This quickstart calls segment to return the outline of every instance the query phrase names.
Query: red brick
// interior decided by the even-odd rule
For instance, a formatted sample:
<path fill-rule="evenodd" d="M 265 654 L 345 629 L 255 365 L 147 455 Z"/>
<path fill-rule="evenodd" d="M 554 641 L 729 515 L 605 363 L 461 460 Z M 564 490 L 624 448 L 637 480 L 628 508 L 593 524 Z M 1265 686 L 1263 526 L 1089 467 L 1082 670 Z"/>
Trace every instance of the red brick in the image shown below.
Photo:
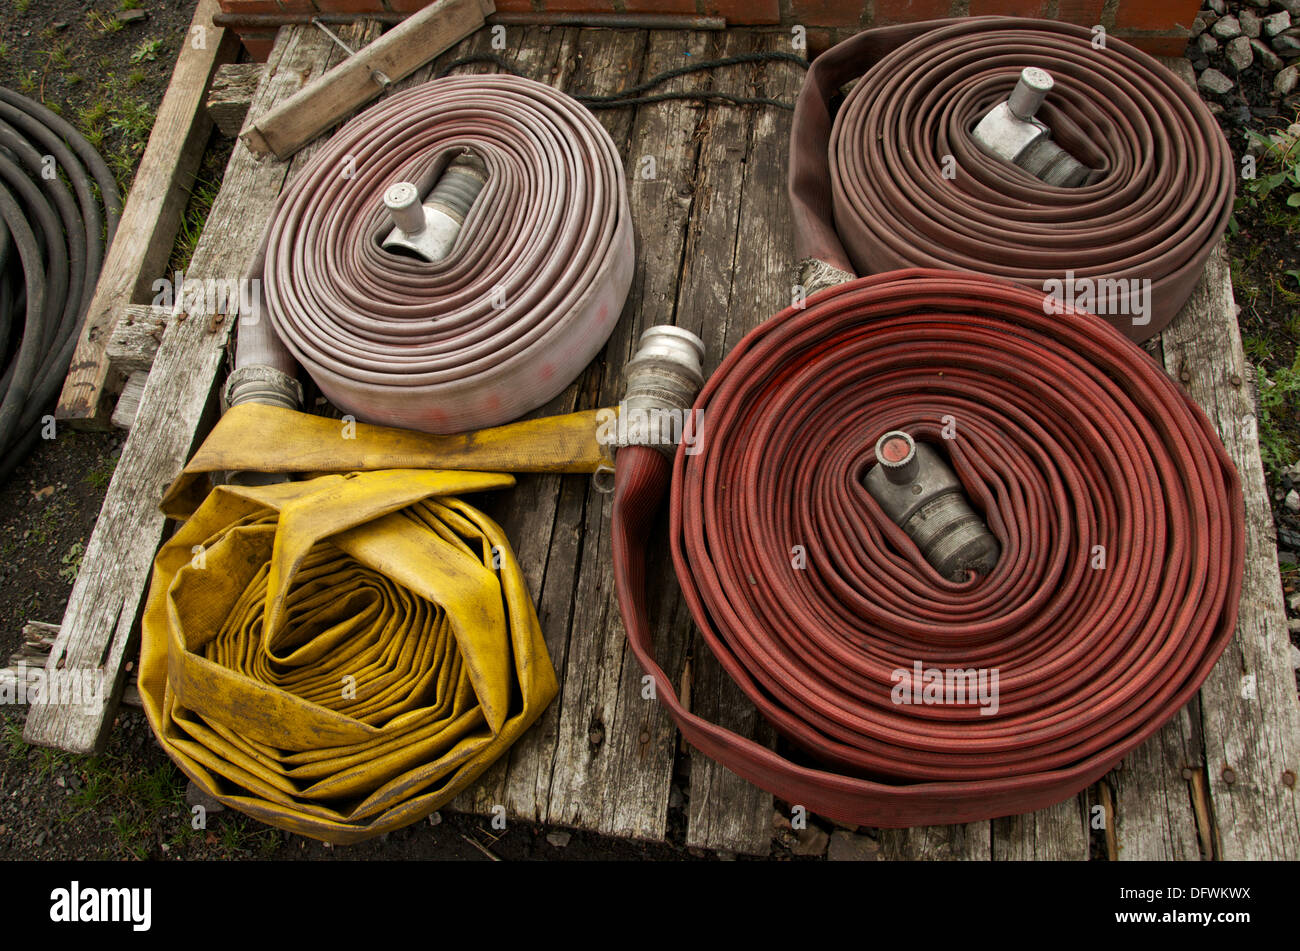
<path fill-rule="evenodd" d="M 970 15 L 997 15 L 1038 18 L 1043 16 L 1045 0 L 970 0 Z"/>
<path fill-rule="evenodd" d="M 262 62 L 267 61 L 273 48 L 276 35 L 275 31 L 265 31 L 255 32 L 251 31 L 239 34 L 243 43 L 253 61 Z"/>
<path fill-rule="evenodd" d="M 685 15 L 696 15 L 696 6 L 694 0 L 625 0 L 624 6 L 627 13 L 655 13 Z"/>
<path fill-rule="evenodd" d="M 336 13 L 368 13 L 385 12 L 384 0 L 316 0 L 317 7 L 321 12 Z"/>
<path fill-rule="evenodd" d="M 1101 23 L 1104 0 L 1059 0 L 1057 18 L 1062 21 L 1090 27 Z"/>
<path fill-rule="evenodd" d="M 1114 24 L 1115 29 L 1167 31 L 1176 25 L 1190 28 L 1201 5 L 1201 0 L 1120 0 Z"/>
<path fill-rule="evenodd" d="M 1129 30 L 1115 30 L 1111 34 L 1154 56 L 1182 57 L 1185 53 L 1190 34 L 1178 31 L 1152 32 L 1140 32 Z"/>
<path fill-rule="evenodd" d="M 279 0 L 279 4 L 283 11 L 290 13 L 312 13 L 317 12 L 316 4 L 311 0 Z"/>
<path fill-rule="evenodd" d="M 882 25 L 896 23 L 916 22 L 949 17 L 954 0 L 877 0 L 874 18 L 871 25 Z"/>
<path fill-rule="evenodd" d="M 810 26 L 858 26 L 861 22 L 864 12 L 862 5 L 851 0 L 791 0 L 791 17 L 795 23 Z"/>
<path fill-rule="evenodd" d="M 282 12 L 280 5 L 274 0 L 221 0 L 220 5 L 224 12 L 235 14 L 261 14 Z"/>
<path fill-rule="evenodd" d="M 703 14 L 711 16 L 725 17 L 729 24 L 748 25 L 757 25 L 776 24 L 781 22 L 780 8 L 778 0 L 703 0 Z"/>
<path fill-rule="evenodd" d="M 545 12 L 566 13 L 609 13 L 614 12 L 613 0 L 545 0 Z"/>

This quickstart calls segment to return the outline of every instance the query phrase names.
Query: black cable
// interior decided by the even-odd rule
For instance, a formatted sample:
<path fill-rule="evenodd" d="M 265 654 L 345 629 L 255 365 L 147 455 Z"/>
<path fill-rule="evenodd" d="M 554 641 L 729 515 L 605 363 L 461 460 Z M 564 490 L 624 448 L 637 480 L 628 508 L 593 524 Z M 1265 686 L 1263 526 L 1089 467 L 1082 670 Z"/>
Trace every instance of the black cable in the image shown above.
<path fill-rule="evenodd" d="M 62 387 L 103 262 L 121 215 L 121 197 L 106 163 L 74 128 L 47 108 L 8 89 L 0 88 L 0 479 L 5 478 L 36 443 Z"/>
<path fill-rule="evenodd" d="M 671 79 L 692 73 L 740 64 L 771 62 L 789 62 L 806 69 L 808 64 L 804 59 L 792 53 L 776 52 L 755 52 L 702 61 L 662 72 L 641 83 L 616 93 L 604 95 L 589 95 L 579 94 L 572 96 L 592 109 L 619 108 L 672 100 L 687 100 L 738 105 L 761 105 L 793 110 L 793 104 L 767 97 L 749 97 L 708 90 L 693 90 L 645 95 L 639 95 Z M 495 66 L 500 70 L 521 77 L 526 75 L 498 54 L 478 53 L 459 58 L 448 64 L 436 75 L 439 79 L 458 67 L 483 63 Z"/>

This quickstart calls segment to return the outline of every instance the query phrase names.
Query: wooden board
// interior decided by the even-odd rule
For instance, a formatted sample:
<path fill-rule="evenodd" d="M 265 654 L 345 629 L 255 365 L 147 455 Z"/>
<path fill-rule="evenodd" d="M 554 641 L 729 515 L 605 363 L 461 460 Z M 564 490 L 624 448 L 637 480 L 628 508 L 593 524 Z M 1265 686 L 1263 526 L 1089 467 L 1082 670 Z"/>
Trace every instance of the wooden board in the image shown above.
<path fill-rule="evenodd" d="M 212 16 L 220 9 L 217 0 L 200 0 L 181 50 L 169 86 L 158 109 L 148 143 L 129 192 L 115 239 L 108 251 L 56 409 L 56 417 L 80 426 L 106 427 L 111 404 L 103 398 L 106 387 L 113 389 L 121 382 L 110 377 L 105 348 L 122 306 L 148 301 L 150 286 L 165 268 L 212 125 L 203 103 L 210 77 L 217 66 L 234 58 L 239 46 L 236 35 L 212 25 Z"/>
<path fill-rule="evenodd" d="M 28 742 L 86 754 L 101 750 L 122 688 L 127 651 L 139 631 L 138 621 L 154 555 L 163 540 L 165 520 L 157 508 L 162 495 L 212 421 L 213 390 L 235 314 L 177 313 L 172 319 L 158 349 L 141 402 L 82 561 L 49 663 L 82 669 L 102 669 L 113 685 L 98 704 L 36 706 L 29 715 L 23 735 Z M 232 280 L 244 274 L 290 167 L 287 163 L 258 159 L 237 143 L 188 272 L 193 279 Z M 326 69 L 341 51 L 314 27 L 293 27 L 276 46 L 250 111 L 255 116 L 299 88 L 304 81 Z M 366 35 L 364 26 L 353 26 L 355 37 Z"/>

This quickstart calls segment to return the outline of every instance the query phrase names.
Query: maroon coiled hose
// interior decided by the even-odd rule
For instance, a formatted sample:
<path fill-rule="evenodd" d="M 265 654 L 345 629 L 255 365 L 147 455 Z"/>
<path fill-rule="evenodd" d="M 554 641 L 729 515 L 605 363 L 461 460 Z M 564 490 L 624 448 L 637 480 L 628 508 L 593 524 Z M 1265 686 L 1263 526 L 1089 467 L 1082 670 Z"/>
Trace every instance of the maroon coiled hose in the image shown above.
<path fill-rule="evenodd" d="M 798 256 L 861 275 L 908 267 L 944 267 L 1002 276 L 1041 291 L 1047 281 L 1078 282 L 1072 301 L 1101 288 L 1107 296 L 1104 306 L 1089 305 L 1134 340 L 1146 340 L 1171 320 L 1191 293 L 1233 210 L 1233 157 L 1215 119 L 1193 89 L 1151 57 L 1120 40 L 1063 22 L 979 16 L 865 30 L 814 60 L 799 96 L 792 129 L 789 185 Z M 1020 168 L 982 153 L 969 133 L 982 116 L 1006 97 L 1027 65 L 1046 69 L 1056 82 L 1039 113 L 1057 143 L 1099 174 L 1094 184 L 1076 188 L 1048 186 Z M 1112 285 L 1083 287 L 1084 281 L 1150 281 L 1150 295 L 1129 303 L 1109 301 Z M 834 116 L 831 102 L 850 81 L 857 81 Z"/>
<path fill-rule="evenodd" d="M 1197 691 L 1234 632 L 1243 569 L 1244 514 L 1239 476 L 1202 411 L 1137 346 L 1090 314 L 1045 315 L 1042 295 L 997 279 L 912 269 L 861 279 L 825 291 L 763 323 L 729 354 L 698 397 L 697 454 L 678 451 L 671 473 L 670 527 L 675 571 L 692 614 L 710 650 L 768 720 L 809 756 L 797 762 L 696 716 L 683 706 L 654 657 L 644 599 L 644 545 L 669 478 L 670 462 L 651 448 L 626 448 L 618 453 L 612 532 L 617 588 L 631 647 L 687 740 L 731 770 L 788 801 L 836 820 L 885 827 L 967 822 L 1044 808 L 1091 784 L 1168 721 Z M 956 584 L 938 575 L 862 487 L 878 436 L 897 428 L 941 449 L 1002 546 L 1002 557 L 988 577 Z M 997 712 L 975 703 L 898 704 L 895 673 L 923 668 L 997 670 Z"/>

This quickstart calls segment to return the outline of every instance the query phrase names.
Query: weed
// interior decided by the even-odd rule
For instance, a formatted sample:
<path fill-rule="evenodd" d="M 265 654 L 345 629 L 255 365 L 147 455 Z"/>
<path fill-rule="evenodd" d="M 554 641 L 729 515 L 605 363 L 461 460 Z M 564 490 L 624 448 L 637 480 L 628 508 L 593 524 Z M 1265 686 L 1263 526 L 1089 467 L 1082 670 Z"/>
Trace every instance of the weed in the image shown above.
<path fill-rule="evenodd" d="M 157 59 L 159 54 L 163 48 L 163 41 L 160 39 L 149 40 L 143 41 L 130 56 L 130 62 L 134 64 L 153 61 Z"/>
<path fill-rule="evenodd" d="M 119 5 L 119 10 L 125 11 L 142 8 L 143 0 L 120 0 Z"/>
<path fill-rule="evenodd" d="M 1245 180 L 1243 190 L 1237 200 L 1238 211 L 1247 208 L 1259 208 L 1266 224 L 1283 228 L 1289 232 L 1300 229 L 1300 122 L 1292 122 L 1284 130 L 1265 135 L 1253 130 L 1247 133 L 1255 149 L 1259 151 L 1257 162 L 1260 171 L 1264 173 Z M 1238 227 L 1235 216 L 1230 229 L 1235 233 Z"/>
<path fill-rule="evenodd" d="M 115 18 L 109 18 L 98 11 L 92 10 L 87 13 L 86 19 L 89 26 L 103 33 L 111 33 L 119 31 L 123 28 L 124 24 Z"/>
<path fill-rule="evenodd" d="M 137 86 L 144 82 L 147 78 L 147 73 L 140 69 L 132 69 L 127 76 L 127 85 L 133 87 Z"/>
<path fill-rule="evenodd" d="M 1262 459 L 1266 468 L 1276 475 L 1295 461 L 1297 453 L 1295 423 L 1300 405 L 1300 352 L 1291 366 L 1274 369 L 1271 380 L 1264 367 L 1258 367 L 1259 439 Z"/>
<path fill-rule="evenodd" d="M 15 0 L 14 6 L 19 13 L 27 13 L 30 7 L 30 0 Z"/>
<path fill-rule="evenodd" d="M 6 717 L 0 730 L 0 743 L 3 747 L 6 759 L 12 762 L 22 762 L 26 760 L 27 754 L 31 747 L 23 740 L 23 721 Z"/>
<path fill-rule="evenodd" d="M 69 585 L 74 584 L 80 570 L 85 546 L 80 542 L 75 542 L 61 558 L 61 562 L 64 567 L 59 570 L 59 576 Z"/>

